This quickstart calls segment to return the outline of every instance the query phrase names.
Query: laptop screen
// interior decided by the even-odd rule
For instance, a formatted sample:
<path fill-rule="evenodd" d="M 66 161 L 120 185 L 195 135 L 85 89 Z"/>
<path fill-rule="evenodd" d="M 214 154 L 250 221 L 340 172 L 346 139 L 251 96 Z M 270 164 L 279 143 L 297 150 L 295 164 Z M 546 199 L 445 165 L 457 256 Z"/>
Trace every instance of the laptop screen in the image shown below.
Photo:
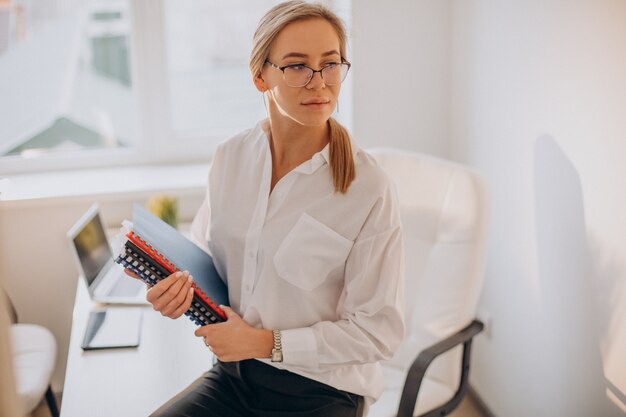
<path fill-rule="evenodd" d="M 111 251 L 98 213 L 96 212 L 94 216 L 87 222 L 73 239 L 73 240 L 84 274 L 90 286 L 103 268 L 113 256 Z"/>

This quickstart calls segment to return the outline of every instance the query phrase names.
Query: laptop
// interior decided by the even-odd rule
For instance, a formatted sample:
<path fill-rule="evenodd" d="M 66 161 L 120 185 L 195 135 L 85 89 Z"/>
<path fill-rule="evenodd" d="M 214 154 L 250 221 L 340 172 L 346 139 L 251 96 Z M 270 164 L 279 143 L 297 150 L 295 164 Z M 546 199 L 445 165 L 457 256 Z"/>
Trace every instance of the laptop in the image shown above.
<path fill-rule="evenodd" d="M 70 246 L 79 272 L 86 282 L 90 296 L 96 302 L 111 304 L 147 304 L 145 284 L 126 275 L 122 267 L 114 262 L 114 256 L 100 217 L 99 204 L 95 203 L 88 210 L 73 226 L 67 233 Z"/>

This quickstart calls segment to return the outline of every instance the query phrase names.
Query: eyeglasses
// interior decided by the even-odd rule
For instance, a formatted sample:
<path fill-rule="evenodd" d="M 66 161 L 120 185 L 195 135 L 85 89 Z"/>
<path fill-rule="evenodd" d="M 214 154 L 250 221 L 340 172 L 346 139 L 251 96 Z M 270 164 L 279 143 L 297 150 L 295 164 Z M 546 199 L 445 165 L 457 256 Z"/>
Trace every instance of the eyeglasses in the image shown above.
<path fill-rule="evenodd" d="M 317 70 L 302 64 L 293 64 L 280 67 L 267 60 L 264 62 L 270 65 L 270 66 L 283 72 L 283 77 L 287 85 L 291 87 L 304 87 L 310 82 L 316 72 L 319 72 L 325 85 L 331 86 L 340 84 L 344 81 L 351 66 L 349 62 L 345 61 L 338 63 L 330 63 Z"/>

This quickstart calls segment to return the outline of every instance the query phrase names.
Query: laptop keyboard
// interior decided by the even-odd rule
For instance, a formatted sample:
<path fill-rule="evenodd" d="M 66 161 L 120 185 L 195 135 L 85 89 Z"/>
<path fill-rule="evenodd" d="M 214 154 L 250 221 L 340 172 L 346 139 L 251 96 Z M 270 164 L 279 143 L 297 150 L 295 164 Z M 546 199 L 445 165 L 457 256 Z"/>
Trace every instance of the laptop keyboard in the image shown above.
<path fill-rule="evenodd" d="M 130 297 L 138 295 L 139 290 L 144 284 L 140 281 L 126 276 L 122 276 L 111 289 L 108 296 L 125 297 Z"/>

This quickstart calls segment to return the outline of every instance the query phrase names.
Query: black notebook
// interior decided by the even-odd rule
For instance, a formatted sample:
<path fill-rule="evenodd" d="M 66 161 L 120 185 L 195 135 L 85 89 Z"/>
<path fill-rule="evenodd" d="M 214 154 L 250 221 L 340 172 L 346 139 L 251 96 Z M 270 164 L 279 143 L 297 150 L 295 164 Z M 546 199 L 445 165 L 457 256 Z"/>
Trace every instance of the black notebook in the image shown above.
<path fill-rule="evenodd" d="M 175 229 L 139 205 L 134 205 L 133 210 L 133 218 L 132 225 L 125 235 L 120 255 L 116 259 L 117 263 L 131 270 L 149 285 L 154 285 L 174 272 L 188 270 L 193 277 L 194 294 L 192 304 L 185 315 L 198 325 L 203 325 L 226 321 L 226 314 L 218 305 L 229 306 L 227 286 L 216 271 L 212 257 L 205 252 Z"/>

